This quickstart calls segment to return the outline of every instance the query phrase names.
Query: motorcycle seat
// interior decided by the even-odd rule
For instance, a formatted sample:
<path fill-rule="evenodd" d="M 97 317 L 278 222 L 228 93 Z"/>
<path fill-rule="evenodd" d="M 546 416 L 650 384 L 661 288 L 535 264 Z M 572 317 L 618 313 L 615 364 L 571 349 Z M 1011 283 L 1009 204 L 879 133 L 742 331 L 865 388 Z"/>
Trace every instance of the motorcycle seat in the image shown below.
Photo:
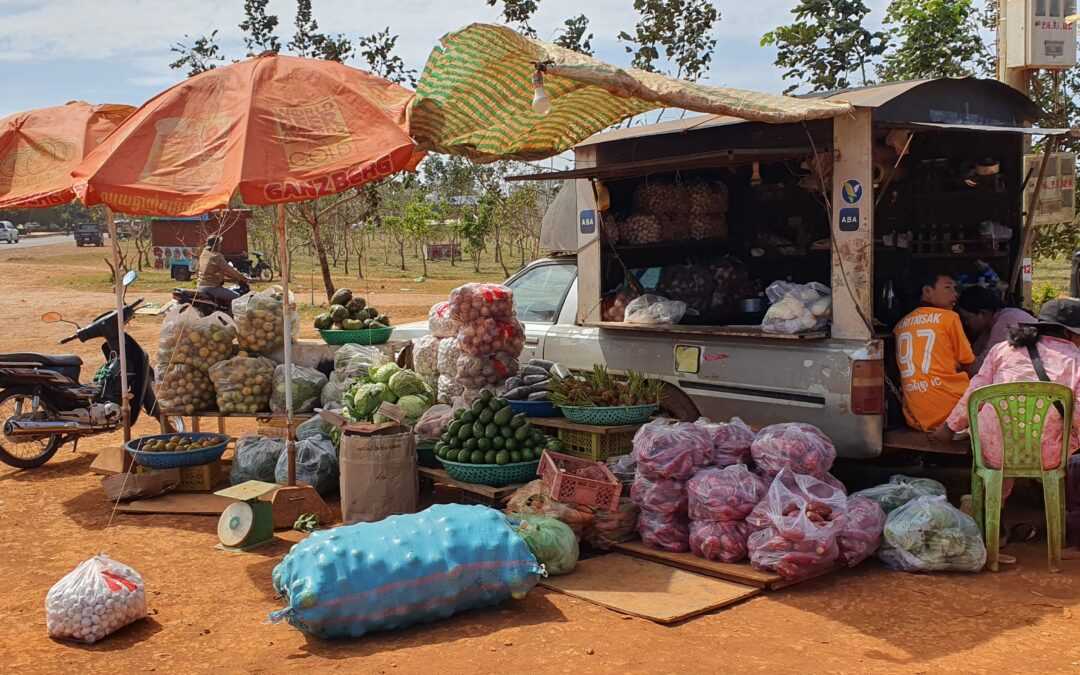
<path fill-rule="evenodd" d="M 0 364 L 17 362 L 18 363 L 38 363 L 46 367 L 64 368 L 67 367 L 81 367 L 83 363 L 82 359 L 76 355 L 48 355 L 36 353 L 9 353 L 7 354 L 0 354 Z"/>

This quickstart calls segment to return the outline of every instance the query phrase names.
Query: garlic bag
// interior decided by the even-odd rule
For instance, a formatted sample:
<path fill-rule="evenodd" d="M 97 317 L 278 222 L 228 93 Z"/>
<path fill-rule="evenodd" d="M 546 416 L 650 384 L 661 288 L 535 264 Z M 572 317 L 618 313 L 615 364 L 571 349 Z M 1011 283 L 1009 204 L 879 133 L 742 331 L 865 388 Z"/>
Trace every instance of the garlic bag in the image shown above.
<path fill-rule="evenodd" d="M 45 603 L 49 637 L 94 643 L 121 628 L 148 615 L 143 578 L 133 569 L 113 560 L 102 553 L 83 562 L 49 589 Z"/>

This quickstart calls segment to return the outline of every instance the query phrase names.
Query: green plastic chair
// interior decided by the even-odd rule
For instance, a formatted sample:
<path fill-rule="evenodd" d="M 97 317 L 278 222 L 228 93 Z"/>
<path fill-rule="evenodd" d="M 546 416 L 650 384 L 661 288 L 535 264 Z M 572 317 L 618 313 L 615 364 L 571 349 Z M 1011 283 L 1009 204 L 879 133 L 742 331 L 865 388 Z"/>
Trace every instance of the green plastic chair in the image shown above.
<path fill-rule="evenodd" d="M 1072 391 L 1064 385 L 1044 382 L 1017 382 L 989 385 L 975 390 L 969 398 L 968 406 L 973 457 L 972 498 L 975 519 L 984 534 L 989 569 L 997 572 L 1003 482 L 1004 478 L 1036 478 L 1042 482 L 1047 528 L 1049 566 L 1052 571 L 1060 571 L 1065 515 L 1065 477 L 1074 401 Z M 984 464 L 980 445 L 978 412 L 984 405 L 992 405 L 997 412 L 1003 435 L 1002 469 L 987 468 Z M 1060 402 L 1064 409 L 1061 460 L 1057 468 L 1047 470 L 1042 467 L 1042 438 L 1047 412 L 1053 409 L 1055 402 Z"/>

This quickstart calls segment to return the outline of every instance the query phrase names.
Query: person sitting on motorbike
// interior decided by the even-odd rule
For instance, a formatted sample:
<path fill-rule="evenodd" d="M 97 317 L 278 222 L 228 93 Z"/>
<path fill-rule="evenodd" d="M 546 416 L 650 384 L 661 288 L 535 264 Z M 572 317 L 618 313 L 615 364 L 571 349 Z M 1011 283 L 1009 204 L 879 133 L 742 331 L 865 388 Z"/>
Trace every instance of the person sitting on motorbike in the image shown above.
<path fill-rule="evenodd" d="M 198 278 L 197 293 L 211 298 L 217 303 L 228 306 L 239 294 L 233 290 L 224 286 L 225 280 L 231 280 L 245 287 L 252 281 L 230 265 L 224 255 L 220 252 L 221 238 L 217 236 L 212 236 L 207 239 L 206 245 L 200 256 L 198 265 L 199 271 Z"/>

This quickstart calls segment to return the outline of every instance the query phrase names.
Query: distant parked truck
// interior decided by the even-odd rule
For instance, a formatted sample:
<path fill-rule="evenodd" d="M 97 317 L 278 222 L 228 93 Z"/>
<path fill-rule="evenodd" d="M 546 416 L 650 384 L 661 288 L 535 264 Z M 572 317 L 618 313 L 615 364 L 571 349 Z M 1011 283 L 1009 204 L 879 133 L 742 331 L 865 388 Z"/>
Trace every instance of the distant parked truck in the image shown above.
<path fill-rule="evenodd" d="M 439 243 L 435 244 L 427 244 L 424 246 L 426 258 L 431 261 L 456 260 L 460 260 L 461 256 L 458 244 L 454 243 Z"/>
<path fill-rule="evenodd" d="M 73 234 L 76 243 L 78 247 L 87 246 L 95 246 L 100 247 L 104 244 L 102 231 L 100 226 L 95 223 L 80 223 L 75 225 Z"/>

